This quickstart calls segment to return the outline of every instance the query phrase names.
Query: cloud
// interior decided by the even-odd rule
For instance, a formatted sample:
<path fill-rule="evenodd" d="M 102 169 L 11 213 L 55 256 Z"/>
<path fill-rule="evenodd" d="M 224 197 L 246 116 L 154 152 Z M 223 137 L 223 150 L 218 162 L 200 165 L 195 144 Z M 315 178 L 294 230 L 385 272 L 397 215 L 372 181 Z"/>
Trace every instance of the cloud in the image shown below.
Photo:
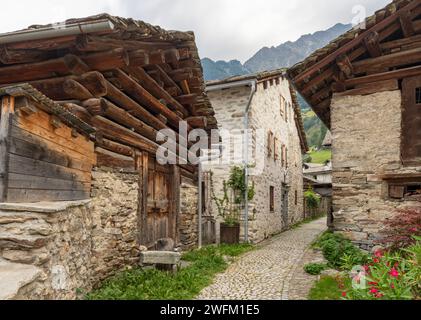
<path fill-rule="evenodd" d="M 38 0 L 35 6 L 34 1 L 24 0 L 8 2 L 7 9 L 0 12 L 0 32 L 12 31 L 26 27 L 31 24 L 40 24 L 60 21 L 73 17 L 79 17 L 106 12 L 114 15 L 118 15 L 140 19 L 167 29 L 182 30 L 191 30 L 195 32 L 201 56 L 224 60 L 237 59 L 244 61 L 252 56 L 260 47 L 278 45 L 289 40 L 296 40 L 299 36 L 328 28 L 339 22 L 346 23 L 351 22 L 355 15 L 352 10 L 358 5 L 362 5 L 369 15 L 386 5 L 390 0 L 280 0 L 266 0 L 262 1 L 248 0 L 74 0 L 58 0 L 54 1 Z M 19 19 L 15 18 L 13 13 L 19 13 Z"/>

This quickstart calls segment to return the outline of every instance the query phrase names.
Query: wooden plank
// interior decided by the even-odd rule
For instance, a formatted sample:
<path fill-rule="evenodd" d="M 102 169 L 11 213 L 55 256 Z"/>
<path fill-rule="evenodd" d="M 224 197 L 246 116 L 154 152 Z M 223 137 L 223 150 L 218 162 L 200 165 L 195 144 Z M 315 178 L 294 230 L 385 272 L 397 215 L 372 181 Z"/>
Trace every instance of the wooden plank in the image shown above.
<path fill-rule="evenodd" d="M 144 152 L 139 155 L 137 161 L 139 169 L 139 179 L 138 214 L 139 228 L 140 232 L 138 237 L 140 244 L 145 245 L 147 244 L 147 216 L 148 191 L 149 171 L 149 156 L 147 152 Z"/>
<path fill-rule="evenodd" d="M 122 155 L 129 157 L 133 157 L 135 152 L 133 148 L 116 142 L 108 139 L 103 138 L 101 139 L 97 139 L 96 144 L 97 145 L 102 148 L 113 152 Z"/>
<path fill-rule="evenodd" d="M 16 126 L 12 124 L 11 135 L 12 139 L 18 139 L 26 142 L 33 145 L 41 145 L 43 142 L 47 148 L 59 154 L 67 155 L 72 158 L 72 161 L 76 161 L 80 163 L 84 163 L 87 167 L 88 166 L 93 164 L 93 159 L 85 155 L 70 149 L 65 146 L 61 146 L 53 141 L 46 141 L 42 138 Z M 92 151 L 93 154 L 93 148 Z"/>
<path fill-rule="evenodd" d="M 8 185 L 8 177 L 10 160 L 9 155 L 9 146 L 10 129 L 14 111 L 14 104 L 15 100 L 14 97 L 5 96 L 1 99 L 0 122 L 0 202 L 4 202 L 6 200 Z"/>
<path fill-rule="evenodd" d="M 51 149 L 47 144 L 41 142 L 38 144 L 30 143 L 24 140 L 22 140 L 12 137 L 10 143 L 10 148 L 9 153 L 21 156 L 54 164 L 87 172 L 91 172 L 92 168 L 92 163 L 75 159 L 68 155 L 67 152 L 61 153 Z"/>
<path fill-rule="evenodd" d="M 16 125 L 22 129 L 35 135 L 41 138 L 59 145 L 79 153 L 89 158 L 93 162 L 95 162 L 95 158 L 93 154 L 93 143 L 83 136 L 73 137 L 71 128 L 66 126 L 56 129 L 53 126 L 51 122 L 51 116 L 41 110 L 40 112 L 29 116 L 22 116 L 16 117 Z"/>
<path fill-rule="evenodd" d="M 9 188 L 7 196 L 7 201 L 16 203 L 29 202 L 52 201 L 67 201 L 84 200 L 90 198 L 90 193 L 86 191 L 79 191 L 47 190 L 21 189 L 17 189 Z"/>
<path fill-rule="evenodd" d="M 57 165 L 16 155 L 10 153 L 9 173 L 14 173 L 18 174 L 38 176 L 42 177 L 66 180 L 86 182 L 91 182 L 91 172 L 86 172 Z"/>
<path fill-rule="evenodd" d="M 73 180 L 66 180 L 50 178 L 28 175 L 10 173 L 9 178 L 9 188 L 15 189 L 44 190 L 56 190 L 77 191 L 81 191 L 90 192 L 91 184 L 77 181 Z"/>

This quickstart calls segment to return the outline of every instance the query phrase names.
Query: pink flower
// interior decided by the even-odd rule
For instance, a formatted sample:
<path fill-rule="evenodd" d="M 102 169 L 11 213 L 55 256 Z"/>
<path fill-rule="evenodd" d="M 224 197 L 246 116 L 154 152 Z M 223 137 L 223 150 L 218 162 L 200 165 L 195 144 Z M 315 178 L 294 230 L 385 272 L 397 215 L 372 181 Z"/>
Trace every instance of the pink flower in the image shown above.
<path fill-rule="evenodd" d="M 376 282 L 369 282 L 369 285 L 373 286 L 377 286 L 379 284 Z"/>
<path fill-rule="evenodd" d="M 365 265 L 363 267 L 366 272 L 368 273 L 370 269 L 369 266 Z"/>
<path fill-rule="evenodd" d="M 375 258 L 374 257 L 373 262 L 377 264 L 378 263 L 380 263 L 380 260 L 377 258 Z"/>
<path fill-rule="evenodd" d="M 410 232 L 414 233 L 418 231 L 419 230 L 415 227 L 410 229 L 409 228 L 409 232 Z"/>
<path fill-rule="evenodd" d="M 377 294 L 379 292 L 376 288 L 372 288 L 370 291 L 370 293 L 375 294 Z"/>
<path fill-rule="evenodd" d="M 347 295 L 347 293 L 346 292 L 342 292 L 342 297 L 346 297 Z"/>
<path fill-rule="evenodd" d="M 395 289 L 395 285 L 393 284 L 391 284 L 391 289 Z"/>
<path fill-rule="evenodd" d="M 380 250 L 378 250 L 375 252 L 375 256 L 378 258 L 382 258 L 383 256 L 383 252 Z"/>
<path fill-rule="evenodd" d="M 399 272 L 394 268 L 392 268 L 389 274 L 393 277 L 397 278 L 398 276 L 399 278 Z"/>

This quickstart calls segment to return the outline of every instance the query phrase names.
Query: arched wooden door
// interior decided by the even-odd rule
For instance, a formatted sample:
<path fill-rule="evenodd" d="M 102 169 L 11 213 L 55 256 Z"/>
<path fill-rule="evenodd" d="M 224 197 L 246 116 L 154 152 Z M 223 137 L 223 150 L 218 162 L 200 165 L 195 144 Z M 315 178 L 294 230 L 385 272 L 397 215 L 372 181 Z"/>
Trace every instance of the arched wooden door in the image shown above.
<path fill-rule="evenodd" d="M 158 164 L 153 156 L 144 154 L 141 173 L 143 183 L 142 188 L 142 205 L 140 209 L 140 234 L 141 244 L 149 248 L 153 249 L 157 240 L 165 238 L 170 238 L 177 242 L 177 220 L 178 208 L 177 203 L 179 200 L 177 196 L 179 187 L 177 176 L 177 171 L 174 166 L 169 165 L 165 166 Z"/>

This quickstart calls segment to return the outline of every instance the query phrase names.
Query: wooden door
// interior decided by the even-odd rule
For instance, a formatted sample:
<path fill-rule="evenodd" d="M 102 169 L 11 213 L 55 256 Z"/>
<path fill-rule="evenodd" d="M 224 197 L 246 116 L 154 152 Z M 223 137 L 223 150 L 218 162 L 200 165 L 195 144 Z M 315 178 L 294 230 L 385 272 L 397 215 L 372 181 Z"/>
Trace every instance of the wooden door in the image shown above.
<path fill-rule="evenodd" d="M 289 227 L 289 192 L 288 187 L 284 185 L 282 189 L 282 218 L 283 226 L 285 229 Z"/>
<path fill-rule="evenodd" d="M 404 164 L 411 166 L 414 165 L 420 165 L 421 161 L 421 86 L 421 76 L 413 77 L 404 79 L 402 83 L 403 106 L 402 121 L 402 136 L 401 151 Z"/>
<path fill-rule="evenodd" d="M 144 191 L 143 202 L 143 223 L 141 228 L 142 238 L 142 244 L 149 248 L 153 248 L 157 240 L 165 238 L 172 238 L 175 242 L 177 237 L 176 231 L 177 217 L 174 202 L 173 171 L 171 166 L 162 166 L 157 163 L 154 157 L 149 156 L 147 163 L 147 175 L 142 179 L 146 185 L 143 185 Z M 146 174 L 146 169 L 142 171 Z"/>

